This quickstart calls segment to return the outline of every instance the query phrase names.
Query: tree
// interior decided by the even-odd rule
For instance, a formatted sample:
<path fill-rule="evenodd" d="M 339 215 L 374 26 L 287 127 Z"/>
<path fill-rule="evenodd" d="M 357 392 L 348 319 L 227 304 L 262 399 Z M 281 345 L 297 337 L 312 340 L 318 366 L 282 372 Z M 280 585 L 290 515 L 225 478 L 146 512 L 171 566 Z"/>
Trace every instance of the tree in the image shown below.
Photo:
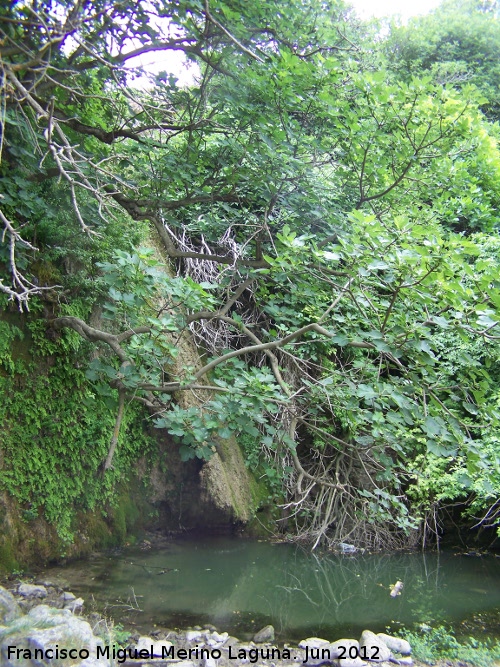
<path fill-rule="evenodd" d="M 382 47 L 399 76 L 405 77 L 427 73 L 437 82 L 443 85 L 451 85 L 460 90 L 463 86 L 472 84 L 476 86 L 483 97 L 481 105 L 486 115 L 494 121 L 499 119 L 499 110 L 498 65 L 500 53 L 500 27 L 498 2 L 483 2 L 476 0 L 449 0 L 444 2 L 435 10 L 427 15 L 410 19 L 407 26 L 392 26 L 390 35 Z"/>
<path fill-rule="evenodd" d="M 3 294 L 24 309 L 34 296 L 54 295 L 55 285 L 40 284 L 32 258 L 40 229 L 45 230 L 44 246 L 52 246 L 55 232 L 47 221 L 64 206 L 72 212 L 67 234 L 78 226 L 99 247 L 108 240 L 110 221 L 149 221 L 171 266 L 165 269 L 147 249 L 120 249 L 99 264 L 91 280 L 104 313 L 99 325 L 78 314 L 57 310 L 48 315 L 49 336 L 70 328 L 101 349 L 86 373 L 91 382 L 110 387 L 118 396 L 116 423 L 103 469 L 111 467 L 127 398 L 142 403 L 155 417 L 155 425 L 179 438 L 183 458 L 209 459 L 220 438 L 238 435 L 250 461 L 268 461 L 267 471 L 282 480 L 289 525 L 314 544 L 350 539 L 372 547 L 408 542 L 421 517 L 410 515 L 405 497 L 417 455 L 467 461 L 470 476 L 480 469 L 480 427 L 496 425 L 497 413 L 482 401 L 493 385 L 487 371 L 464 367 L 461 389 L 441 379 L 448 358 L 436 332 L 449 331 L 467 342 L 496 340 L 499 299 L 496 262 L 483 261 L 480 244 L 442 229 L 461 206 L 485 228 L 491 227 L 498 198 L 499 155 L 471 89 L 456 93 L 426 79 L 395 83 L 387 72 L 357 71 L 364 60 L 351 39 L 354 28 L 340 5 L 333 10 L 312 0 L 308 3 L 160 2 L 150 4 L 59 2 L 13 6 L 2 14 L 5 111 L 3 222 L 9 249 L 4 261 L 12 279 L 0 283 Z M 162 73 L 144 93 L 132 88 L 124 64 L 139 52 L 181 50 L 200 64 L 199 83 L 186 90 Z M 209 357 L 199 369 L 178 358 L 181 337 L 192 334 Z M 171 397 L 198 391 L 203 409 L 184 408 Z M 56 213 L 51 201 L 57 192 Z"/>

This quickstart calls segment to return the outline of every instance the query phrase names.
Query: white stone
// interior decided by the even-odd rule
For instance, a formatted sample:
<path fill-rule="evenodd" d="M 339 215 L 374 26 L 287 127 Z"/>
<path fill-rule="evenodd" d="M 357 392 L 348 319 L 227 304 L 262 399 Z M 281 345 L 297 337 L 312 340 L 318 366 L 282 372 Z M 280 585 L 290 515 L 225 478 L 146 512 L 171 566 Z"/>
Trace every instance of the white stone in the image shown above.
<path fill-rule="evenodd" d="M 374 633 L 368 630 L 364 630 L 361 636 L 360 643 L 360 655 L 363 659 L 376 662 L 384 662 L 390 660 L 392 655 L 391 651 L 383 639 Z"/>
<path fill-rule="evenodd" d="M 44 598 L 48 595 L 47 590 L 44 586 L 39 585 L 25 584 L 20 584 L 18 588 L 18 594 L 24 597 L 30 598 L 35 597 Z"/>
<path fill-rule="evenodd" d="M 61 599 L 65 601 L 71 601 L 76 599 L 76 597 L 74 593 L 64 591 L 60 596 Z"/>
<path fill-rule="evenodd" d="M 198 641 L 204 637 L 203 633 L 200 631 L 191 630 L 191 631 L 186 632 L 186 641 L 191 642 L 193 642 Z"/>
<path fill-rule="evenodd" d="M 303 640 L 298 644 L 299 648 L 306 648 L 306 646 L 310 648 L 317 648 L 324 647 L 331 642 L 324 639 L 315 637 L 311 637 Z"/>
<path fill-rule="evenodd" d="M 360 658 L 360 648 L 358 640 L 348 639 L 342 639 L 330 644 L 332 657 L 336 657 L 339 658 L 339 664 L 343 667 L 364 667 L 367 663 Z M 355 647 L 358 657 L 352 658 L 350 656 L 350 648 Z"/>
<path fill-rule="evenodd" d="M 97 652 L 97 645 L 102 646 L 102 641 L 94 636 L 89 623 L 75 616 L 68 610 L 53 609 L 43 604 L 33 608 L 19 623 L 17 629 L 11 626 L 8 636 L 0 641 L 0 655 L 7 656 L 7 645 L 14 645 L 19 648 L 33 650 L 40 649 L 44 652 L 48 649 L 54 649 L 57 644 L 61 648 L 73 648 L 80 649 L 84 648 L 89 651 L 90 657 L 78 663 L 78 667 L 109 667 L 109 660 L 95 657 Z M 4 658 L 1 663 L 3 667 L 18 667 L 18 661 Z"/>
<path fill-rule="evenodd" d="M 0 586 L 0 625 L 9 623 L 10 622 L 21 616 L 21 611 L 18 603 L 10 592 L 4 588 Z"/>
<path fill-rule="evenodd" d="M 275 637 L 275 628 L 271 625 L 267 625 L 261 629 L 254 635 L 253 640 L 256 643 L 270 643 L 274 641 Z"/>
<path fill-rule="evenodd" d="M 83 598 L 77 598 L 69 601 L 64 604 L 64 608 L 69 610 L 73 612 L 81 610 L 84 604 L 84 602 Z"/>
<path fill-rule="evenodd" d="M 397 637 L 393 637 L 382 633 L 378 633 L 378 637 L 386 644 L 391 651 L 397 652 L 403 655 L 411 655 L 411 647 L 408 641 Z"/>

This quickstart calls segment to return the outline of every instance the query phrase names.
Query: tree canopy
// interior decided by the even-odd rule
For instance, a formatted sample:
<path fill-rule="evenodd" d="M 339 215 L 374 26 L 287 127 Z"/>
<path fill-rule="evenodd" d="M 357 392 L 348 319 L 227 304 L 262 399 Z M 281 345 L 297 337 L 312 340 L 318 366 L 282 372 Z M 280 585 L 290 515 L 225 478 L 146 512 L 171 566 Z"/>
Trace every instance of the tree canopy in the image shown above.
<path fill-rule="evenodd" d="M 75 333 L 98 348 L 87 368 L 88 383 L 116 398 L 116 423 L 104 469 L 110 469 L 127 401 L 137 401 L 149 411 L 156 427 L 176 437 L 183 458 L 210 459 L 219 440 L 235 433 L 250 465 L 261 470 L 285 511 L 288 531 L 317 545 L 349 540 L 373 548 L 414 543 L 419 531 L 435 530 L 440 503 L 458 500 L 485 525 L 494 525 L 499 515 L 498 379 L 499 268 L 498 217 L 500 173 L 495 78 L 498 20 L 476 3 L 446 3 L 434 14 L 367 44 L 367 32 L 343 3 L 218 0 L 134 3 L 125 1 L 33 0 L 0 9 L 3 105 L 2 122 L 0 287 L 6 307 L 28 310 L 35 303 L 53 340 Z M 180 51 L 200 69 L 193 85 L 182 87 L 169 71 L 150 76 L 149 86 L 135 87 L 136 70 L 126 66 L 135 56 L 155 51 L 165 64 L 173 51 Z M 182 358 L 181 338 L 192 335 L 205 360 L 198 369 Z M 181 393 L 195 392 L 202 406 L 182 407 Z M 459 32 L 464 11 L 471 18 Z"/>

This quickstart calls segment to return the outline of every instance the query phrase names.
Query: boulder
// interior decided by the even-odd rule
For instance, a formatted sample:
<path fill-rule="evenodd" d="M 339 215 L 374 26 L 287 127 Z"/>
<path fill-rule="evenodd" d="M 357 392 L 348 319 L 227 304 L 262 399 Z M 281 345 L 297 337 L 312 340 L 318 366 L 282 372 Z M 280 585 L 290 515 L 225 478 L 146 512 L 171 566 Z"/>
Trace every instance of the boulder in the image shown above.
<path fill-rule="evenodd" d="M 339 664 L 343 667 L 364 667 L 367 663 L 359 657 L 360 655 L 360 646 L 358 640 L 348 639 L 340 639 L 330 645 L 331 649 L 331 655 L 339 658 Z M 351 657 L 351 655 L 355 655 L 357 657 Z"/>
<path fill-rule="evenodd" d="M 395 637 L 390 636 L 383 633 L 378 633 L 378 637 L 383 641 L 390 650 L 401 654 L 406 656 L 411 654 L 411 647 L 408 641 L 401 638 Z"/>
<path fill-rule="evenodd" d="M 48 592 L 44 585 L 24 584 L 20 584 L 17 591 L 20 596 L 27 598 L 43 598 L 47 597 Z"/>
<path fill-rule="evenodd" d="M 20 607 L 14 597 L 9 591 L 2 587 L 0 587 L 0 625 L 5 625 L 13 621 L 22 615 Z"/>
<path fill-rule="evenodd" d="M 254 643 L 269 643 L 274 641 L 275 637 L 275 631 L 273 625 L 267 625 L 256 633 L 253 638 Z"/>
<path fill-rule="evenodd" d="M 77 662 L 73 662 L 74 667 L 110 667 L 109 660 L 101 657 L 97 659 L 97 645 L 102 646 L 102 641 L 95 637 L 89 624 L 81 619 L 76 617 L 68 610 L 53 609 L 44 604 L 33 608 L 27 615 L 17 619 L 7 627 L 0 630 L 0 664 L 4 667 L 33 667 L 51 667 L 58 662 L 50 658 L 34 659 L 34 652 L 37 648 L 45 654 L 50 649 L 54 650 L 58 646 L 59 650 L 66 649 L 87 650 L 89 657 L 84 656 Z M 21 663 L 15 658 L 8 658 L 8 646 L 15 646 L 20 649 L 31 651 L 33 659 L 28 658 Z"/>
<path fill-rule="evenodd" d="M 301 663 L 302 663 L 308 667 L 316 667 L 320 665 L 336 665 L 339 663 L 335 649 L 332 649 L 331 644 L 328 643 L 317 648 L 307 647 L 305 651 L 303 651 L 299 659 Z"/>
<path fill-rule="evenodd" d="M 392 655 L 391 651 L 383 639 L 374 633 L 368 630 L 363 630 L 359 643 L 360 647 L 360 654 L 362 658 L 375 662 L 383 662 L 391 660 Z"/>

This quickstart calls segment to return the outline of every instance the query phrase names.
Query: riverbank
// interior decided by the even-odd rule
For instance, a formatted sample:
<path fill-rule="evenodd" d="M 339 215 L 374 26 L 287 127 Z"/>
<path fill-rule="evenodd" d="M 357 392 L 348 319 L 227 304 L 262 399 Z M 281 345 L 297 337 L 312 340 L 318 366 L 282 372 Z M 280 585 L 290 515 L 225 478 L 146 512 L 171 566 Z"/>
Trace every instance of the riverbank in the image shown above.
<path fill-rule="evenodd" d="M 153 629 L 149 635 L 140 635 L 116 625 L 95 613 L 83 616 L 84 600 L 46 580 L 38 580 L 33 583 L 21 583 L 8 590 L 0 586 L 0 651 L 2 667 L 113 667 L 120 664 L 126 667 L 240 667 L 251 665 L 262 667 L 317 667 L 322 664 L 338 667 L 396 667 L 419 667 L 428 664 L 462 667 L 469 665 L 476 667 L 492 667 L 499 664 L 500 654 L 478 652 L 476 661 L 472 652 L 465 661 L 459 651 L 457 660 L 451 653 L 446 661 L 432 660 L 422 661 L 413 657 L 412 645 L 405 639 L 365 630 L 359 639 L 347 638 L 332 640 L 314 637 L 306 638 L 295 645 L 286 643 L 279 646 L 275 643 L 274 627 L 267 626 L 256 633 L 252 641 L 241 641 L 225 632 L 219 632 L 214 626 L 196 627 L 185 630 L 163 630 Z M 456 648 L 464 647 L 456 643 Z"/>

